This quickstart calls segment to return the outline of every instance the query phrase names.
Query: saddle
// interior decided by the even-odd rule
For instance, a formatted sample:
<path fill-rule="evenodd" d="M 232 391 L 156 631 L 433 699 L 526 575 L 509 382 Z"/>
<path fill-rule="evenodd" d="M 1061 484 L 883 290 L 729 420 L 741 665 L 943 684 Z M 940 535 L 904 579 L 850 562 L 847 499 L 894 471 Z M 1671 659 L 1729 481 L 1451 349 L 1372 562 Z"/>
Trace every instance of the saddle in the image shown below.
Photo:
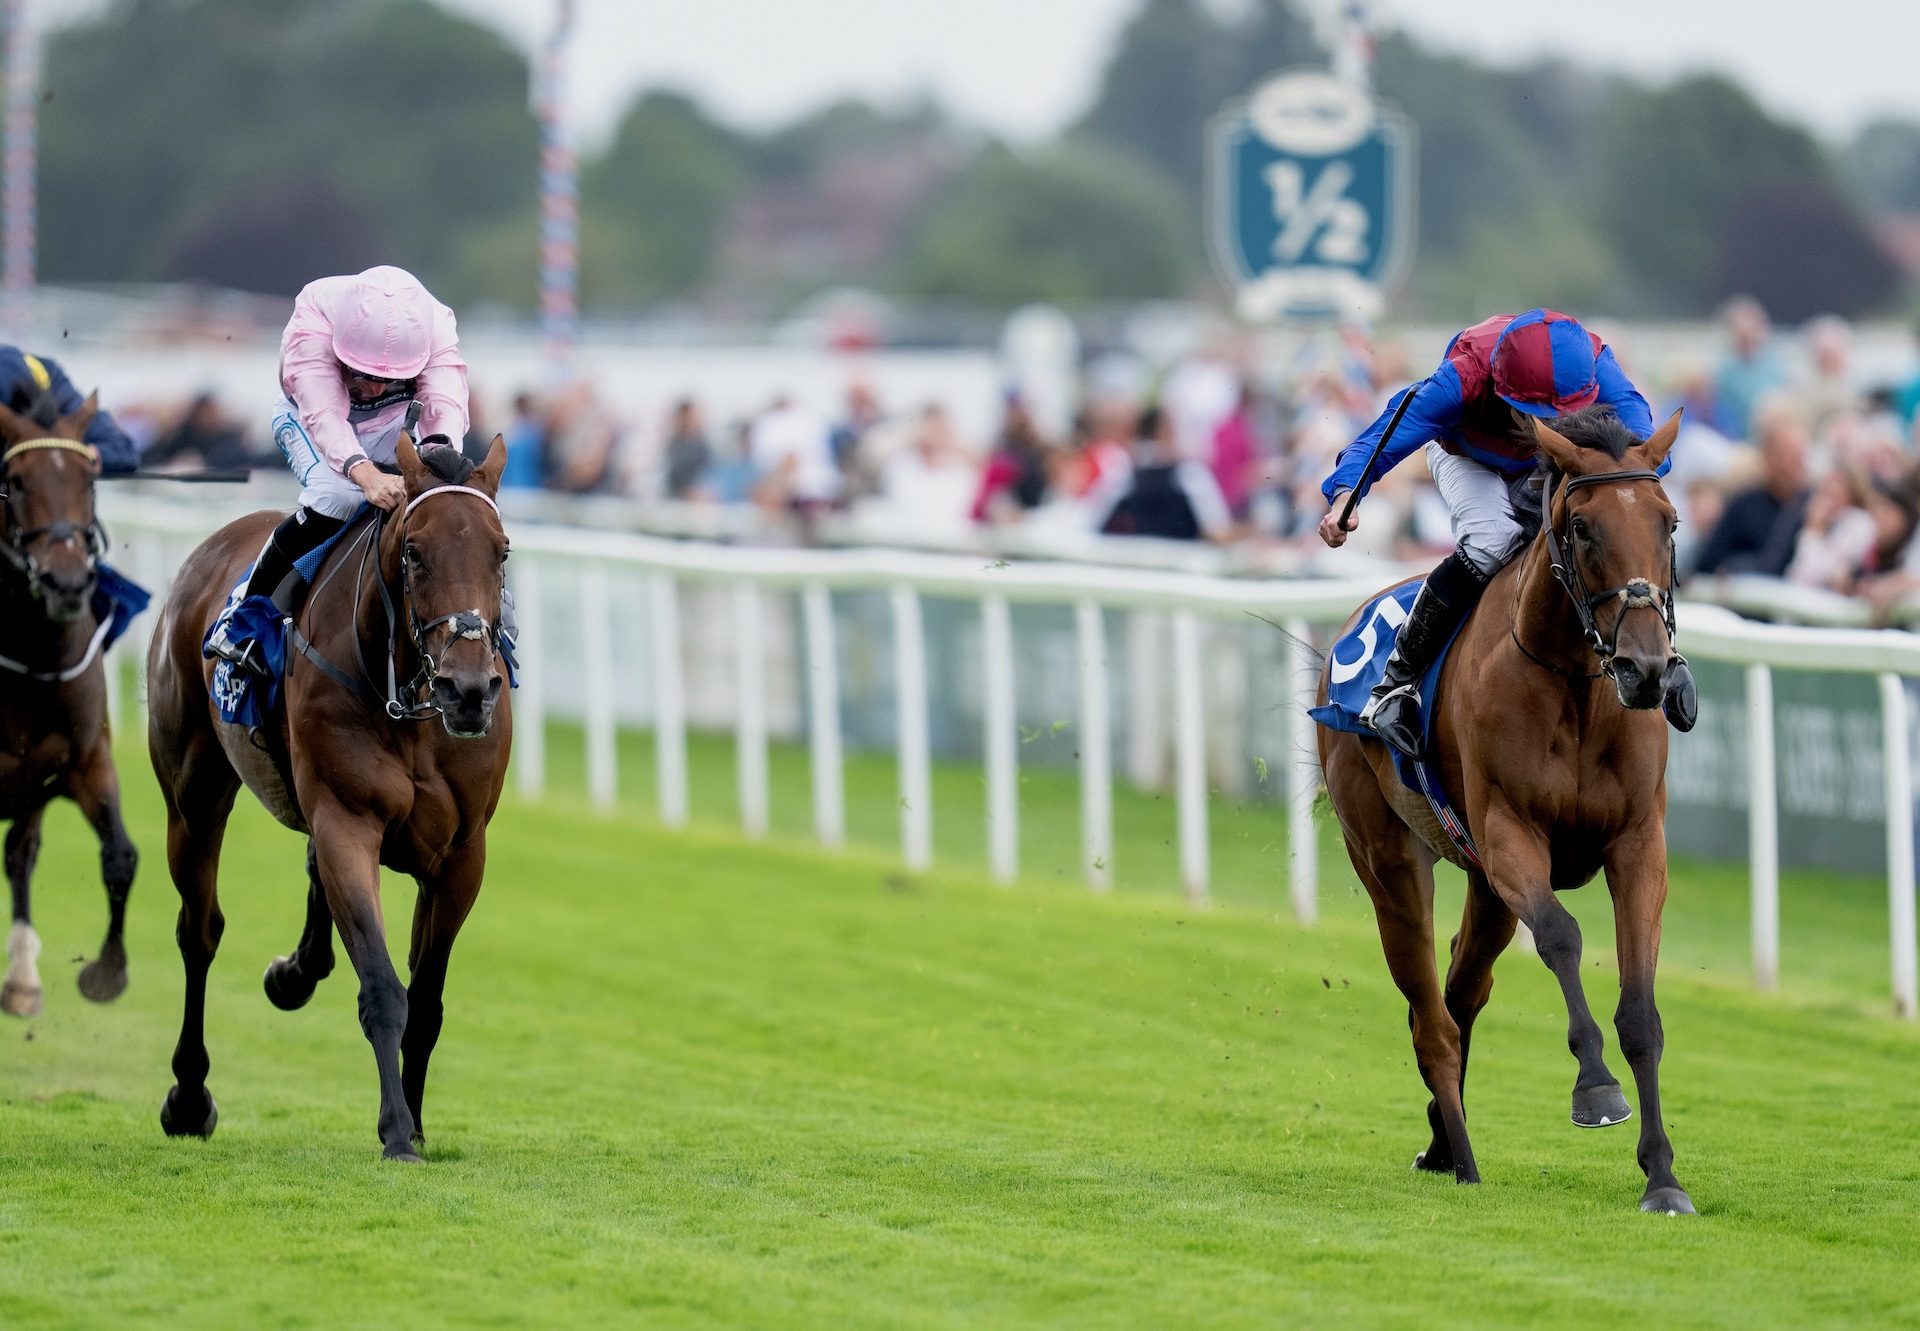
<path fill-rule="evenodd" d="M 1308 710 L 1318 724 L 1381 743 L 1377 735 L 1359 720 L 1371 692 L 1385 672 L 1388 657 L 1425 579 L 1416 579 L 1382 592 L 1364 606 L 1351 627 L 1329 650 L 1329 703 Z M 1448 802 L 1436 762 L 1433 729 L 1440 676 L 1453 644 L 1468 617 L 1464 617 L 1419 681 L 1423 761 L 1417 762 L 1389 749 L 1398 776 L 1405 787 L 1424 798 L 1450 841 L 1477 867 L 1481 860 L 1466 824 Z"/>

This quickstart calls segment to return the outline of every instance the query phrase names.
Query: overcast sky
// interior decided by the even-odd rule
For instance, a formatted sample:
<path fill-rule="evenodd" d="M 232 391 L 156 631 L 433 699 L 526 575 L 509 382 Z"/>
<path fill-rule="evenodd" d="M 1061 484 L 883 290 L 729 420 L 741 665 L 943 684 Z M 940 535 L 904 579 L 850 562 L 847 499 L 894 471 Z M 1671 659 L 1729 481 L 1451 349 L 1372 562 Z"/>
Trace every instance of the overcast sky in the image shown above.
<path fill-rule="evenodd" d="M 1119 31 L 1141 0 L 704 0 L 576 0 L 572 116 L 589 145 L 601 137 L 636 91 L 661 85 L 686 88 L 735 123 L 763 128 L 842 95 L 898 100 L 928 90 L 967 120 L 1022 140 L 1046 137 L 1083 108 Z M 1406 26 L 1431 43 L 1505 63 L 1552 52 L 1592 65 L 1658 77 L 1705 66 L 1732 72 L 1767 104 L 1840 138 L 1876 114 L 1892 112 L 1920 120 L 1920 0 L 1611 0 L 1605 4 L 1568 4 L 1547 0 L 1373 0 L 1378 23 Z M 439 0 L 493 24 L 530 47 L 550 20 L 555 0 Z M 40 15 L 67 19 L 101 9 L 107 0 L 30 0 Z M 1229 11 L 1238 0 L 1208 0 Z M 1315 9 L 1337 0 L 1308 0 Z"/>

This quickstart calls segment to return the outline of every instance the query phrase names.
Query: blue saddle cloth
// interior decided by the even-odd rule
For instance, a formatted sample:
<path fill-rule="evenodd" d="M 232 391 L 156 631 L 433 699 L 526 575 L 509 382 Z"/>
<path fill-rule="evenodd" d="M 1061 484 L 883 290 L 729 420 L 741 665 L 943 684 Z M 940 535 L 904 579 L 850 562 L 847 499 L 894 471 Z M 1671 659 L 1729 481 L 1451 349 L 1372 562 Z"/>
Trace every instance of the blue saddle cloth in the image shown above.
<path fill-rule="evenodd" d="M 124 634 L 134 618 L 148 607 L 151 597 L 149 592 L 102 561 L 98 566 L 96 587 L 91 600 L 91 607 L 96 617 L 107 623 L 108 627 L 101 646 L 102 653 Z"/>
<path fill-rule="evenodd" d="M 222 659 L 216 668 L 209 689 L 221 719 L 251 729 L 262 726 L 277 706 L 286 666 L 287 618 L 269 596 L 254 595 L 243 600 L 232 612 L 228 634 L 237 643 L 255 642 L 268 673 L 264 680 L 246 669 Z M 310 583 L 328 554 L 348 532 L 356 529 L 368 506 L 364 506 L 331 537 L 293 563 L 298 574 Z M 237 592 L 252 577 L 253 565 L 249 563 L 232 589 Z M 210 627 L 203 643 L 203 656 L 213 656 L 207 645 L 214 630 Z"/>
<path fill-rule="evenodd" d="M 1380 682 L 1397 635 L 1424 583 L 1422 578 L 1388 590 L 1368 602 L 1354 622 L 1329 651 L 1329 703 L 1309 710 L 1310 717 L 1323 726 L 1380 742 L 1374 732 L 1358 720 L 1374 687 Z M 1420 680 L 1422 749 L 1430 758 L 1418 764 L 1391 750 L 1393 765 L 1404 786 L 1425 798 L 1450 838 L 1477 866 L 1481 861 L 1465 823 L 1447 802 L 1437 765 L 1432 762 L 1434 703 L 1441 673 L 1454 641 L 1450 637 Z"/>

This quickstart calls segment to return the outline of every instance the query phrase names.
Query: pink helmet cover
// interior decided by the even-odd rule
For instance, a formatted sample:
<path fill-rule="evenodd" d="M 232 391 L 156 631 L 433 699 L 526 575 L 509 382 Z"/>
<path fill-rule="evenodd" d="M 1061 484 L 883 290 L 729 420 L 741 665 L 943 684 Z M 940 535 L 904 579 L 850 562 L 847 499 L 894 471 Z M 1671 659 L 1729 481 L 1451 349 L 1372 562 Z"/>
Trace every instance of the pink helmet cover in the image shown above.
<path fill-rule="evenodd" d="M 333 311 L 333 350 L 338 359 L 353 370 L 382 379 L 411 379 L 424 369 L 432 351 L 432 331 L 436 302 L 417 278 L 399 267 L 383 265 L 367 269 L 352 280 Z"/>

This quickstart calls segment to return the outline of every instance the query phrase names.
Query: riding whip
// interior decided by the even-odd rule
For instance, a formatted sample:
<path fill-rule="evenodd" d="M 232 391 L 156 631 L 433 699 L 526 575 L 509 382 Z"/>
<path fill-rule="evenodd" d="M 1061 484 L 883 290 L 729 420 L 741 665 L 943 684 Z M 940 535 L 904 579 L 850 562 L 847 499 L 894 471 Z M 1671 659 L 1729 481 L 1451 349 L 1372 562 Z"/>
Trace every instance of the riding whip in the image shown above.
<path fill-rule="evenodd" d="M 1349 496 L 1340 518 L 1340 525 L 1343 530 L 1357 505 L 1362 490 L 1367 484 L 1371 470 L 1392 438 L 1416 392 L 1417 385 L 1406 390 L 1369 458 Z"/>

